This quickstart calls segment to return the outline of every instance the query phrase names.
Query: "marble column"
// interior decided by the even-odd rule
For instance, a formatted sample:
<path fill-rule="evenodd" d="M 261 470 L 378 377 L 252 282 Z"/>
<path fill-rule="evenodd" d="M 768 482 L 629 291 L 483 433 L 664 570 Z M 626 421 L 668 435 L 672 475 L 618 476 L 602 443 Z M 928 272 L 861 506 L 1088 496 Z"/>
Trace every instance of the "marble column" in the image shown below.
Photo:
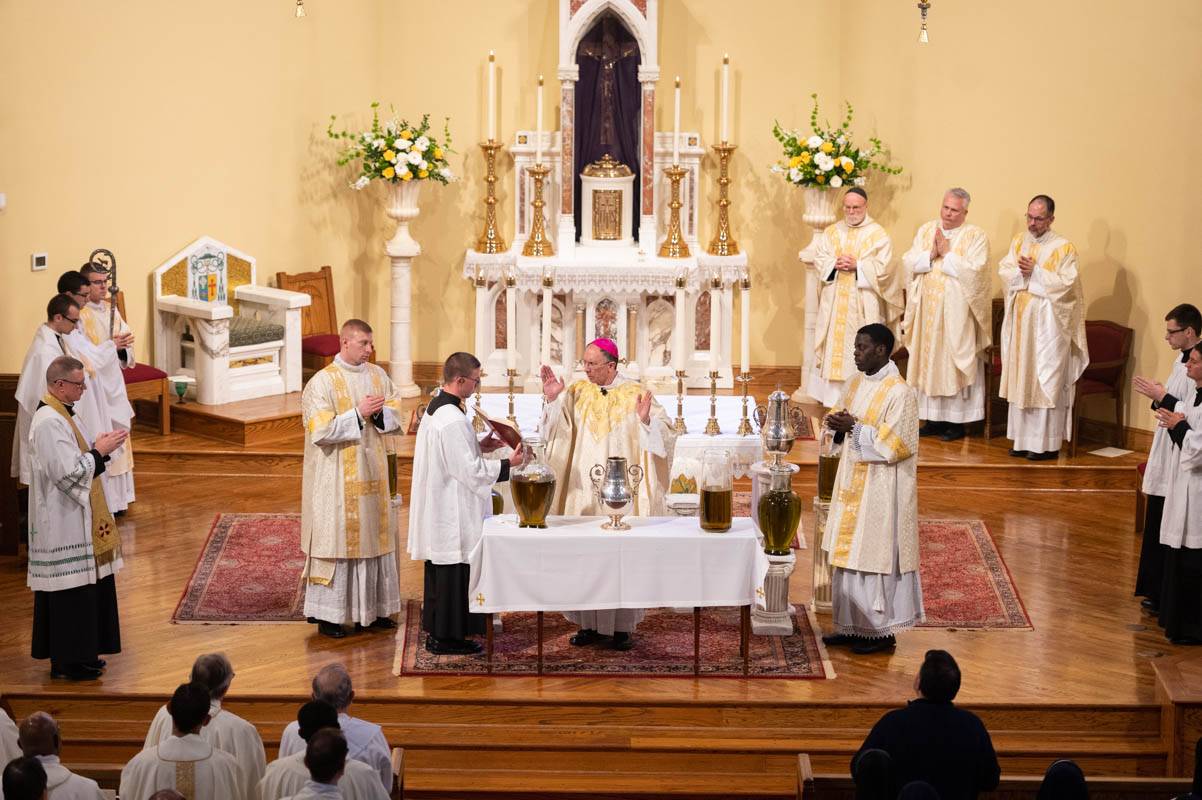
<path fill-rule="evenodd" d="M 658 185 L 654 159 L 655 117 L 655 88 L 659 75 L 657 70 L 644 70 L 640 67 L 639 76 L 642 89 L 641 131 L 640 218 L 640 228 L 639 243 L 642 250 L 653 253 L 658 245 L 658 231 L 656 221 L 656 195 Z"/>
<path fill-rule="evenodd" d="M 575 92 L 577 76 L 562 69 L 560 75 L 561 89 L 560 108 L 561 118 L 560 122 L 561 142 L 560 167 L 561 182 L 560 213 L 558 218 L 556 242 L 560 256 L 572 257 L 576 244 L 574 209 L 574 179 L 578 171 L 575 165 L 574 134 Z"/>

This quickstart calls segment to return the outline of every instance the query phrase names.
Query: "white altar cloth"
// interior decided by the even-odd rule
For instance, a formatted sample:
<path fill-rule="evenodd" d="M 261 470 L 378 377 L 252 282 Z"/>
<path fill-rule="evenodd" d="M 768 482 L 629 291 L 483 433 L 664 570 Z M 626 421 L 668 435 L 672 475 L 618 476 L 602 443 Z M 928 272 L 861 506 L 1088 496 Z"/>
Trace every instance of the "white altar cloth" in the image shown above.
<path fill-rule="evenodd" d="M 514 394 L 514 412 L 519 427 L 525 436 L 536 432 L 542 408 L 542 394 Z M 708 395 L 685 395 L 683 405 L 684 417 L 689 434 L 703 432 L 710 413 L 709 399 Z M 741 396 L 718 396 L 716 404 L 717 417 L 721 431 L 732 434 L 737 430 L 742 414 Z M 490 416 L 503 419 L 508 413 L 508 395 L 504 393 L 485 393 L 481 395 L 481 407 Z M 673 421 L 676 417 L 677 397 L 674 393 L 655 397 Z M 466 403 L 474 416 L 475 401 L 474 396 Z M 749 416 L 754 408 L 749 399 Z"/>
<path fill-rule="evenodd" d="M 728 533 L 702 532 L 696 517 L 626 517 L 631 531 L 603 531 L 604 517 L 548 517 L 546 529 L 519 528 L 515 514 L 486 517 L 482 537 L 470 556 L 469 598 L 472 612 L 560 611 L 632 608 L 741 606 L 762 603 L 762 587 L 769 565 L 749 517 L 736 517 Z"/>

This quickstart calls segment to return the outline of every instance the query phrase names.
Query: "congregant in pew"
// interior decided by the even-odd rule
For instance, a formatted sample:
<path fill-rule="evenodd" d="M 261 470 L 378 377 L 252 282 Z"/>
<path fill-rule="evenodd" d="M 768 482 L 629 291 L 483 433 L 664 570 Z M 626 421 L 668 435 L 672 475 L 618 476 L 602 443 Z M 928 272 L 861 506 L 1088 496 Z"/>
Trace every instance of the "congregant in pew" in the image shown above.
<path fill-rule="evenodd" d="M 991 275 L 988 270 L 989 241 L 981 227 L 966 223 L 971 197 L 965 189 L 956 187 L 943 194 L 939 219 L 922 224 L 903 260 L 908 288 L 902 341 L 908 352 L 906 381 L 916 390 L 919 419 L 925 421 L 919 436 L 938 436 L 946 442 L 965 437 L 965 424 L 984 419 L 986 394 L 985 355 L 991 338 Z"/>
<path fill-rule="evenodd" d="M 200 730 L 200 738 L 233 756 L 244 774 L 246 795 L 251 798 L 266 769 L 266 756 L 261 737 L 254 725 L 222 707 L 235 675 L 232 665 L 222 652 L 200 655 L 195 661 L 191 670 L 190 681 L 206 686 L 210 695 L 209 722 Z M 158 711 L 147 732 L 144 748 L 152 747 L 171 738 L 173 725 L 168 706 L 164 705 Z"/>
<path fill-rule="evenodd" d="M 312 681 L 312 698 L 329 704 L 337 710 L 339 726 L 348 741 L 350 758 L 363 762 L 374 769 L 386 792 L 391 792 L 393 780 L 390 749 L 379 725 L 349 715 L 348 710 L 355 696 L 351 679 L 343 664 L 331 664 L 322 668 Z M 299 722 L 295 721 L 286 726 L 281 736 L 279 755 L 280 759 L 305 750 L 305 741 L 299 734 Z"/>
<path fill-rule="evenodd" d="M 268 765 L 264 776 L 257 786 L 257 800 L 280 800 L 301 791 L 311 776 L 305 762 L 308 744 L 316 733 L 323 730 L 341 731 L 338 713 L 331 704 L 315 699 L 301 707 L 297 715 L 297 733 L 306 744 L 306 749 L 279 758 Z M 387 800 L 389 794 L 383 788 L 377 771 L 361 761 L 351 758 L 346 761 L 343 775 L 337 786 L 346 800 Z"/>
<path fill-rule="evenodd" d="M 340 731 L 328 728 L 316 732 L 308 742 L 303 762 L 309 773 L 309 779 L 300 791 L 290 796 L 287 800 L 340 800 L 346 796 L 342 791 L 342 781 L 347 760 L 347 742 Z"/>
<path fill-rule="evenodd" d="M 48 713 L 38 711 L 32 714 L 20 724 L 20 743 L 23 756 L 36 758 L 42 764 L 47 776 L 47 792 L 49 800 L 105 800 L 105 796 L 96 781 L 73 773 L 62 764 L 59 756 L 62 742 L 58 724 Z"/>
<path fill-rule="evenodd" d="M 47 796 L 47 774 L 38 759 L 30 757 L 20 757 L 7 763 L 0 778 L 0 796 L 13 800 L 44 800 Z"/>
<path fill-rule="evenodd" d="M 1158 613 L 1164 567 L 1164 546 L 1159 542 L 1165 496 L 1179 465 L 1180 449 L 1174 446 L 1166 429 L 1158 425 L 1155 430 L 1144 473 L 1141 489 L 1147 499 L 1140 558 L 1134 594 L 1144 598 L 1140 603 L 1152 613 Z M 1191 350 L 1202 338 L 1202 313 L 1192 304 L 1179 304 L 1165 316 L 1165 340 L 1175 354 L 1172 368 L 1164 383 L 1137 374 L 1133 379 L 1133 389 L 1151 400 L 1153 411 L 1162 407 L 1172 410 L 1191 397 L 1194 384 L 1186 372 Z"/>
<path fill-rule="evenodd" d="M 189 800 L 253 800 L 246 792 L 243 774 L 234 757 L 203 740 L 198 733 L 209 720 L 210 697 L 206 687 L 198 683 L 184 683 L 176 689 L 169 704 L 172 721 L 172 735 L 165 741 L 143 750 L 133 757 L 122 770 L 118 794 L 122 800 L 146 800 L 159 789 L 174 789 L 184 794 Z"/>
<path fill-rule="evenodd" d="M 1002 370 L 999 394 L 1009 402 L 1007 435 L 1014 443 L 1009 455 L 1036 461 L 1057 459 L 1061 444 L 1078 433 L 1070 430 L 1075 384 L 1089 363 L 1085 329 L 1085 307 L 1078 270 L 1077 251 L 1073 244 L 1052 229 L 1056 203 L 1048 195 L 1038 195 L 1029 202 L 1026 214 L 1026 232 L 1015 236 L 998 268 L 1005 292 L 1005 313 L 1001 335 Z"/>
<path fill-rule="evenodd" d="M 397 514 L 390 497 L 385 444 L 381 434 L 396 430 L 401 426 L 400 397 L 385 370 L 369 361 L 373 348 L 373 331 L 365 321 L 351 318 L 340 327 L 340 351 L 332 363 L 314 375 L 303 390 L 301 402 L 305 437 L 302 488 L 301 546 L 306 555 L 304 611 L 323 636 L 344 638 L 348 623 L 384 631 L 397 627 L 391 616 L 400 611 L 399 580 L 394 552 L 397 544 Z"/>

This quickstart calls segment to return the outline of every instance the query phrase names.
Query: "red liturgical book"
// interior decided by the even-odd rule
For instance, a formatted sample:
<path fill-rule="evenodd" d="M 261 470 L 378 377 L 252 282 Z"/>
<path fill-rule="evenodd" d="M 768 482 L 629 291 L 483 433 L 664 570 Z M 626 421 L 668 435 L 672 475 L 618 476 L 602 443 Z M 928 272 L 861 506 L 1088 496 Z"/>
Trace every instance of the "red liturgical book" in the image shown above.
<path fill-rule="evenodd" d="M 507 419 L 491 417 L 481 409 L 477 408 L 475 412 L 481 416 L 494 434 L 508 446 L 516 450 L 521 445 L 522 439 L 521 432 L 514 423 Z"/>

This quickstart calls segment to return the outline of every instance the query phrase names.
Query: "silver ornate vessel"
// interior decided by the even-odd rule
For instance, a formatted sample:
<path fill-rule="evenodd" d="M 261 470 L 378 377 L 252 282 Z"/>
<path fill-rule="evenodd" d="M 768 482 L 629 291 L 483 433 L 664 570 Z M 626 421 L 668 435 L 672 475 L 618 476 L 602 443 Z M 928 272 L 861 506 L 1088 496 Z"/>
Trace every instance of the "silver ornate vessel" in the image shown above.
<path fill-rule="evenodd" d="M 622 521 L 623 516 L 630 514 L 639 485 L 643 478 L 643 470 L 641 466 L 635 465 L 627 466 L 627 461 L 624 457 L 610 456 L 605 465 L 596 464 L 589 472 L 594 488 L 594 494 L 604 515 L 609 516 L 609 521 L 601 525 L 604 530 L 629 530 L 630 526 Z"/>
<path fill-rule="evenodd" d="M 799 408 L 790 407 L 788 394 L 778 389 L 769 395 L 767 406 L 757 406 L 754 414 L 764 446 L 765 452 L 771 456 L 773 464 L 779 465 L 785 455 L 790 452 L 802 426 L 802 413 Z"/>

